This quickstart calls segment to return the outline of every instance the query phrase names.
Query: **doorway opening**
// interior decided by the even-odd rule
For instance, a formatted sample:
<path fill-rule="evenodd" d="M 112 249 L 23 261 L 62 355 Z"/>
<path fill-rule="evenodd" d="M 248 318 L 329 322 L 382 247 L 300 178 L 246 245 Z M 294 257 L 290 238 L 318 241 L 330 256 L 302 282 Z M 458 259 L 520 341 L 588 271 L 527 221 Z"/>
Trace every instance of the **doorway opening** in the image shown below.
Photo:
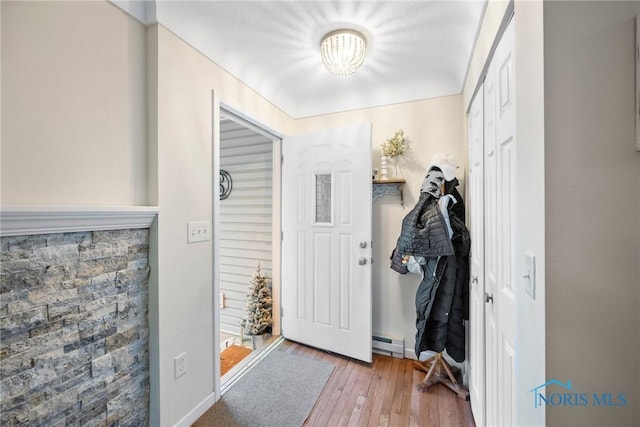
<path fill-rule="evenodd" d="M 221 388 L 225 389 L 262 351 L 277 340 L 279 334 L 280 280 L 280 138 L 227 108 L 220 107 L 220 164 L 219 255 L 219 340 Z M 248 328 L 247 322 L 255 318 L 257 311 L 268 311 L 271 317 L 271 325 L 265 328 Z M 267 288 L 271 295 L 271 308 L 265 298 L 253 298 L 249 293 L 258 292 L 260 288 Z"/>

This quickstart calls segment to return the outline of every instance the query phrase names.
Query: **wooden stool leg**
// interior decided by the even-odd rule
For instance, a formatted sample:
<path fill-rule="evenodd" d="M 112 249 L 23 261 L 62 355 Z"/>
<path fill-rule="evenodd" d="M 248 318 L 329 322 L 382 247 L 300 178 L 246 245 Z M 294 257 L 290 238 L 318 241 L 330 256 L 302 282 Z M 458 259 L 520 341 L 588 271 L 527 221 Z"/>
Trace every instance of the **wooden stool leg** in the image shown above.
<path fill-rule="evenodd" d="M 442 384 L 457 394 L 461 398 L 465 400 L 469 400 L 469 392 L 457 382 L 452 372 L 451 367 L 440 352 L 428 360 L 431 361 L 431 365 L 423 381 L 422 381 L 416 385 L 416 389 L 421 392 L 425 392 L 432 386 L 438 383 Z M 421 364 L 418 367 L 414 362 L 414 367 L 424 372 L 425 366 Z"/>
<path fill-rule="evenodd" d="M 422 362 L 418 361 L 414 361 L 414 369 L 419 370 L 425 373 L 428 373 L 430 368 L 437 356 L 438 355 L 434 355 Z"/>

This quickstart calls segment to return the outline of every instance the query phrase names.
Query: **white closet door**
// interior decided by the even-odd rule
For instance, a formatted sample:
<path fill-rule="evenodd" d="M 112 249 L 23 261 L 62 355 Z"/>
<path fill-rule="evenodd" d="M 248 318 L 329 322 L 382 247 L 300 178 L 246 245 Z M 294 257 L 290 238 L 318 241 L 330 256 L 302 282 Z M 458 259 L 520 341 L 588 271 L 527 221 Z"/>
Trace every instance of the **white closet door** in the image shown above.
<path fill-rule="evenodd" d="M 484 194 L 484 157 L 483 153 L 484 137 L 484 122 L 483 115 L 484 109 L 482 88 L 476 96 L 471 107 L 469 119 L 469 168 L 468 172 L 469 186 L 469 228 L 471 240 L 470 275 L 471 279 L 470 290 L 470 318 L 469 383 L 470 398 L 475 421 L 477 426 L 485 426 L 485 371 L 484 320 L 484 208 L 483 200 Z"/>
<path fill-rule="evenodd" d="M 478 426 L 502 426 L 515 425 L 515 376 L 516 304 L 514 288 L 513 222 L 515 206 L 514 187 L 516 181 L 515 158 L 515 112 L 514 21 L 512 20 L 504 33 L 491 61 L 483 86 L 471 105 L 469 121 L 469 190 L 470 231 L 472 240 L 470 300 L 470 397 L 475 421 Z"/>
<path fill-rule="evenodd" d="M 514 288 L 513 223 L 515 203 L 514 191 L 515 181 L 515 126 L 514 21 L 512 20 L 502 37 L 493 58 L 484 84 L 485 122 L 484 164 L 485 174 L 484 186 L 485 218 L 485 271 L 486 385 L 486 425 L 515 425 L 515 348 L 516 302 Z"/>

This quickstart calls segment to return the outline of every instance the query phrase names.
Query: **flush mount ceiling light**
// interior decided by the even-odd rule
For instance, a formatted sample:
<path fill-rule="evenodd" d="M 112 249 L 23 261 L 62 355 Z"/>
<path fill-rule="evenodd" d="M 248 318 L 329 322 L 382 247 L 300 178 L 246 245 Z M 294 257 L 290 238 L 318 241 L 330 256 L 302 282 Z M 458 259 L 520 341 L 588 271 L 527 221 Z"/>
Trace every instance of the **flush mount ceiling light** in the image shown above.
<path fill-rule="evenodd" d="M 328 70 L 333 73 L 338 75 L 345 76 L 349 75 L 357 71 L 363 63 L 366 51 L 366 44 L 364 36 L 357 31 L 345 29 L 340 29 L 329 33 L 323 37 L 320 47 L 322 60 Z"/>

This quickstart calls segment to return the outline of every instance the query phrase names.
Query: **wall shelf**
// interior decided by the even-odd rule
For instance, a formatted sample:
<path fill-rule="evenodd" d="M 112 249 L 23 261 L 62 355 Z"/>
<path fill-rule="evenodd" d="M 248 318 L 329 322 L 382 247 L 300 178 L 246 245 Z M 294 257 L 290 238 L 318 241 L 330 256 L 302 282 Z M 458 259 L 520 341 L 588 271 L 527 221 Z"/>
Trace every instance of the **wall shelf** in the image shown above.
<path fill-rule="evenodd" d="M 401 206 L 404 206 L 403 191 L 404 184 L 406 183 L 406 180 L 401 178 L 391 178 L 393 179 L 373 180 L 373 201 L 380 199 L 387 195 L 392 196 L 399 196 L 400 200 Z"/>

